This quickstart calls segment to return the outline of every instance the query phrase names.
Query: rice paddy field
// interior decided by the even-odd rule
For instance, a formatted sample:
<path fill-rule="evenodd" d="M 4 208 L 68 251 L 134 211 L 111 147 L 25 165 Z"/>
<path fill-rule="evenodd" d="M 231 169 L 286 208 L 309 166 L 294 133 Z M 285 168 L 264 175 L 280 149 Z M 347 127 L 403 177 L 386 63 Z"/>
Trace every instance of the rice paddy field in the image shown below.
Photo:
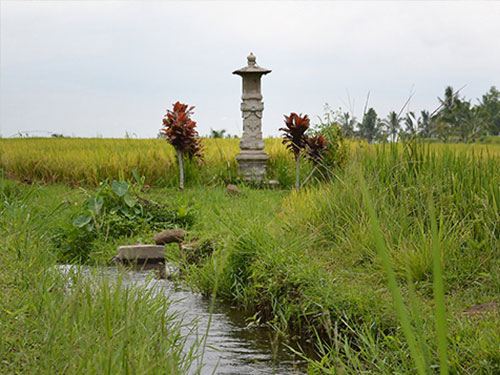
<path fill-rule="evenodd" d="M 248 327 L 270 326 L 278 336 L 299 338 L 305 349 L 293 348 L 309 362 L 309 374 L 500 374 L 500 145 L 419 143 L 372 145 L 350 141 L 347 163 L 327 181 L 316 179 L 297 192 L 292 190 L 295 169 L 293 159 L 278 139 L 266 139 L 269 178 L 281 182 L 277 190 L 247 186 L 239 180 L 234 157 L 238 151 L 238 140 L 204 140 L 205 156 L 203 163 L 188 163 L 185 192 L 177 191 L 177 169 L 173 150 L 162 140 L 100 139 L 0 139 L 1 180 L 0 191 L 0 271 L 1 305 L 0 373 L 79 373 L 83 371 L 115 373 L 185 373 L 186 365 L 193 358 L 183 357 L 178 327 L 167 319 L 164 330 L 158 330 L 155 321 L 166 314 L 162 307 L 169 301 L 127 296 L 117 291 L 92 292 L 84 283 L 73 293 L 65 293 L 61 280 L 47 270 L 63 260 L 95 265 L 106 265 L 116 252 L 116 245 L 148 242 L 155 230 L 142 222 L 140 229 L 113 235 L 103 230 L 84 243 L 86 253 L 72 259 L 60 252 L 61 231 L 79 215 L 86 199 L 96 193 L 101 180 L 133 180 L 134 169 L 151 188 L 136 190 L 143 198 L 174 206 L 177 212 L 190 212 L 189 235 L 203 245 L 198 252 L 188 255 L 173 247 L 167 249 L 168 258 L 181 269 L 178 281 L 201 293 L 215 296 L 248 313 Z M 226 183 L 237 183 L 243 194 L 230 197 L 225 191 Z M 312 167 L 304 162 L 301 177 L 308 175 Z"/>
<path fill-rule="evenodd" d="M 132 168 L 142 175 L 148 185 L 162 187 L 175 187 L 178 183 L 178 169 L 174 150 L 165 140 L 159 139 L 138 140 L 134 139 L 87 139 L 69 138 L 63 139 L 29 138 L 27 139 L 0 139 L 0 164 L 6 177 L 26 182 L 55 183 L 62 183 L 74 186 L 98 186 L 100 182 L 106 179 L 132 179 Z M 187 163 L 187 182 L 194 186 L 203 185 L 221 185 L 239 181 L 235 157 L 239 151 L 239 139 L 204 139 L 202 143 L 204 148 L 204 160 L 200 162 Z M 270 157 L 268 168 L 269 178 L 277 180 L 286 188 L 293 180 L 295 171 L 293 157 L 283 146 L 280 138 L 266 139 L 265 151 Z M 428 146 L 434 151 L 451 151 L 457 153 L 465 153 L 482 158 L 500 156 L 499 145 L 475 144 L 468 145 L 460 144 L 451 145 L 441 144 L 433 144 Z M 355 157 L 360 151 L 369 152 L 376 149 L 363 142 L 349 142 L 350 155 Z M 302 174 L 306 177 L 310 170 L 310 166 L 306 164 L 303 168 Z"/>

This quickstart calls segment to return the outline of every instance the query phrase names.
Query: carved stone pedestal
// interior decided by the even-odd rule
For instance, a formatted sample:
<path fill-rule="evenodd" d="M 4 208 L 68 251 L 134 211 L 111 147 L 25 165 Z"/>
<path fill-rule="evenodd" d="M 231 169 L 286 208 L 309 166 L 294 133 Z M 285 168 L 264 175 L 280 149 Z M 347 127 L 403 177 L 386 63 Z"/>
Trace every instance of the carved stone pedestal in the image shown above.
<path fill-rule="evenodd" d="M 262 114 L 264 107 L 262 100 L 261 87 L 261 76 L 272 71 L 256 65 L 256 57 L 251 53 L 247 58 L 248 62 L 248 66 L 232 72 L 243 77 L 243 90 L 241 108 L 243 120 L 243 135 L 240 144 L 241 152 L 236 156 L 239 166 L 239 172 L 247 182 L 263 182 L 266 172 L 266 163 L 269 157 L 264 151 L 264 142 L 262 138 Z"/>
<path fill-rule="evenodd" d="M 269 157 L 263 150 L 243 150 L 235 157 L 238 162 L 239 170 L 240 175 L 245 179 L 245 181 L 263 182 L 265 178 L 266 172 L 266 164 Z"/>

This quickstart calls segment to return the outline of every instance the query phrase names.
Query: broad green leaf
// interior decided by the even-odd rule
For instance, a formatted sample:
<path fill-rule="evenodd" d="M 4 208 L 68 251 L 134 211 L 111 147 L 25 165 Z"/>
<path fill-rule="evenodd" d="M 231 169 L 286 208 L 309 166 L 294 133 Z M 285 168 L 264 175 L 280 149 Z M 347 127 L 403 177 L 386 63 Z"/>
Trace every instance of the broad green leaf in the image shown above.
<path fill-rule="evenodd" d="M 120 197 L 124 196 L 128 190 L 130 188 L 129 187 L 128 183 L 124 181 L 120 182 L 113 180 L 112 184 L 112 188 L 116 195 L 117 195 Z"/>
<path fill-rule="evenodd" d="M 73 222 L 73 226 L 80 228 L 88 224 L 92 219 L 93 218 L 89 215 L 80 215 L 82 216 L 78 216 Z"/>
<path fill-rule="evenodd" d="M 91 197 L 89 201 L 89 205 L 88 206 L 89 208 L 94 214 L 99 215 L 101 209 L 103 205 L 103 199 L 104 198 L 100 197 L 96 199 L 95 197 Z"/>
<path fill-rule="evenodd" d="M 145 176 L 141 177 L 140 176 L 135 168 L 132 168 L 131 170 L 134 177 L 137 183 L 142 186 L 144 182 L 144 177 Z"/>
<path fill-rule="evenodd" d="M 131 207 L 131 208 L 135 206 L 137 202 L 137 199 L 133 196 L 129 194 L 125 194 L 124 196 L 124 200 L 127 205 L 127 206 Z"/>

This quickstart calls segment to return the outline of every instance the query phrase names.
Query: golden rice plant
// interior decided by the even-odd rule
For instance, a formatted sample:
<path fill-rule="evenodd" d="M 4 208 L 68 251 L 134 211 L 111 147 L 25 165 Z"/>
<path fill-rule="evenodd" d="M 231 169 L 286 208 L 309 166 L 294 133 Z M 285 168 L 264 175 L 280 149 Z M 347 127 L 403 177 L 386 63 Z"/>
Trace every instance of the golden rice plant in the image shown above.
<path fill-rule="evenodd" d="M 145 184 L 159 186 L 176 186 L 178 173 L 174 149 L 162 139 L 113 139 L 91 138 L 27 138 L 23 139 L 0 139 L 0 166 L 5 176 L 25 182 L 62 183 L 74 186 L 97 186 L 103 179 L 132 179 L 132 168 L 145 177 Z M 201 164 L 194 162 L 186 164 L 186 176 L 188 185 L 204 184 L 209 185 L 239 182 L 235 157 L 239 151 L 239 139 L 203 139 L 204 159 Z M 267 138 L 265 142 L 265 150 L 270 157 L 267 168 L 268 178 L 278 180 L 285 188 L 293 185 L 295 171 L 293 155 L 287 152 L 280 138 Z M 434 151 L 451 150 L 458 154 L 471 153 L 478 157 L 489 156 L 500 156 L 500 146 L 479 144 L 431 144 L 427 146 Z M 374 153 L 381 146 L 371 145 L 362 141 L 349 141 L 350 158 L 355 161 L 367 153 Z M 304 165 L 302 172 L 306 177 L 311 169 L 311 165 Z M 399 144 L 394 147 L 402 148 L 406 146 Z"/>

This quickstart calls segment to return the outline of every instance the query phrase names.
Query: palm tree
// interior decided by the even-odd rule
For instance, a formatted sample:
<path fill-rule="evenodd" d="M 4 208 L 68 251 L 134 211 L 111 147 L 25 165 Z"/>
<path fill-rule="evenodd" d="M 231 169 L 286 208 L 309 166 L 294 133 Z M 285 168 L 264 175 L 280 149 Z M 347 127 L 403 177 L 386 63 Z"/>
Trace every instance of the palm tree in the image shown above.
<path fill-rule="evenodd" d="M 380 129 L 379 130 L 380 121 L 375 110 L 373 108 L 369 108 L 365 114 L 362 121 L 359 125 L 359 132 L 361 137 L 371 143 L 376 139 L 379 133 Z"/>
<path fill-rule="evenodd" d="M 426 138 L 430 138 L 432 136 L 433 130 L 433 120 L 430 115 L 430 112 L 426 110 L 422 110 L 421 115 L 418 121 L 418 125 L 419 133 L 422 137 Z"/>
<path fill-rule="evenodd" d="M 408 136 L 412 137 L 416 135 L 417 134 L 418 124 L 414 112 L 409 112 L 406 116 L 404 120 L 405 128 L 405 134 Z"/>
<path fill-rule="evenodd" d="M 388 130 L 388 132 L 391 137 L 392 142 L 395 142 L 395 140 L 397 136 L 400 129 L 401 123 L 401 119 L 395 111 L 391 111 L 388 115 L 386 119 L 384 120 L 383 121 Z"/>
<path fill-rule="evenodd" d="M 352 116 L 352 118 L 349 112 L 344 112 L 340 117 L 339 119 L 342 130 L 344 137 L 352 137 L 354 134 L 354 129 L 357 122 L 356 117 Z"/>
<path fill-rule="evenodd" d="M 445 112 L 451 112 L 455 106 L 456 99 L 456 95 L 453 90 L 452 86 L 448 86 L 445 88 L 445 92 L 444 99 L 438 98 Z"/>

